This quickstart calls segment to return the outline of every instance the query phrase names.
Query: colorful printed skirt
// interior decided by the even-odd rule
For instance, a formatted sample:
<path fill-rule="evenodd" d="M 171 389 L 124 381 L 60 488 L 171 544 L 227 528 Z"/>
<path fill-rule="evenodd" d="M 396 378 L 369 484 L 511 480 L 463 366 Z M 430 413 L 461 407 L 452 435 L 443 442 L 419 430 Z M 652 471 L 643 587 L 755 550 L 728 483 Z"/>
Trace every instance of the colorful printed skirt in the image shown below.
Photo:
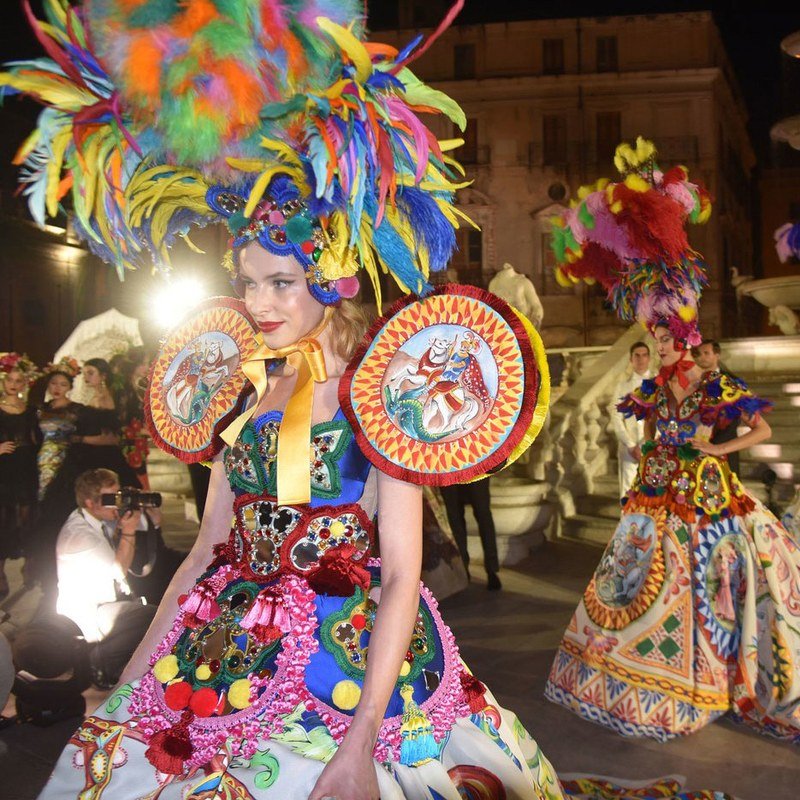
<path fill-rule="evenodd" d="M 725 713 L 767 735 L 800 743 L 800 549 L 776 518 L 754 498 L 747 496 L 750 513 L 688 522 L 696 509 L 659 507 L 635 491 L 629 497 L 620 522 L 563 637 L 547 683 L 545 696 L 582 716 L 627 736 L 646 736 L 662 741 L 695 731 Z"/>

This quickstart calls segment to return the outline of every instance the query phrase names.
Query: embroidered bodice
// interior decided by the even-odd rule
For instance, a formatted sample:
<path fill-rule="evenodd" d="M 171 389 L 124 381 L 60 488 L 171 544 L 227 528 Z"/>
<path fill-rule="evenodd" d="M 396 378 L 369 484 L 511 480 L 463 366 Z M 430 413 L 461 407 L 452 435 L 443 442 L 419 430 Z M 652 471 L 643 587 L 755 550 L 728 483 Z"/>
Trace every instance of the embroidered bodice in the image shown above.
<path fill-rule="evenodd" d="M 237 442 L 223 452 L 223 460 L 228 478 L 236 497 L 234 503 L 234 521 L 228 545 L 227 558 L 249 579 L 260 582 L 270 581 L 285 573 L 308 577 L 319 568 L 320 561 L 327 552 L 332 559 L 338 552 L 354 563 L 365 563 L 373 543 L 372 502 L 363 500 L 371 466 L 358 447 L 351 428 L 339 409 L 332 420 L 312 426 L 309 459 L 312 498 L 309 506 L 277 505 L 277 453 L 282 413 L 271 411 L 246 424 Z"/>
<path fill-rule="evenodd" d="M 656 438 L 660 443 L 680 447 L 695 437 L 709 439 L 716 428 L 724 428 L 743 417 L 748 418 L 771 407 L 771 403 L 754 396 L 743 381 L 720 372 L 708 372 L 703 377 L 695 390 L 678 402 L 668 386 L 659 386 L 653 378 L 643 381 L 640 388 L 635 390 L 625 397 L 616 408 L 626 416 L 634 415 L 637 419 L 654 419 L 656 428 Z"/>
<path fill-rule="evenodd" d="M 628 395 L 616 406 L 621 413 L 655 421 L 656 441 L 644 442 L 637 478 L 628 498 L 644 504 L 667 504 L 675 513 L 691 522 L 705 515 L 713 519 L 730 513 L 745 514 L 752 508 L 752 502 L 746 494 L 738 478 L 729 468 L 727 458 L 701 454 L 690 442 L 694 437 L 709 440 L 716 428 L 735 424 L 740 418 L 752 422 L 758 413 L 769 410 L 771 403 L 754 396 L 742 380 L 717 372 L 706 373 L 695 390 L 678 403 L 667 386 L 660 386 L 653 380 L 645 380 L 639 388 Z"/>

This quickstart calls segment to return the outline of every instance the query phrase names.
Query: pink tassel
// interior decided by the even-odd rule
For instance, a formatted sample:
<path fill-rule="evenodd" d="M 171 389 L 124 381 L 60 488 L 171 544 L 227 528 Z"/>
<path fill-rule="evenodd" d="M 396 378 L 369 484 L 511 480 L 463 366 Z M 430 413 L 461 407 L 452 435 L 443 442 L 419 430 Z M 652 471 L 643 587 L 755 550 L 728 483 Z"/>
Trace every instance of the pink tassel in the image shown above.
<path fill-rule="evenodd" d="M 284 606 L 282 598 L 272 589 L 264 589 L 258 594 L 250 608 L 240 622 L 240 627 L 248 632 L 261 644 L 269 644 L 291 630 L 291 618 Z"/>
<path fill-rule="evenodd" d="M 201 583 L 194 588 L 180 606 L 184 614 L 184 624 L 188 627 L 197 628 L 216 618 L 221 614 L 221 610 L 216 600 L 215 592 L 208 585 Z"/>

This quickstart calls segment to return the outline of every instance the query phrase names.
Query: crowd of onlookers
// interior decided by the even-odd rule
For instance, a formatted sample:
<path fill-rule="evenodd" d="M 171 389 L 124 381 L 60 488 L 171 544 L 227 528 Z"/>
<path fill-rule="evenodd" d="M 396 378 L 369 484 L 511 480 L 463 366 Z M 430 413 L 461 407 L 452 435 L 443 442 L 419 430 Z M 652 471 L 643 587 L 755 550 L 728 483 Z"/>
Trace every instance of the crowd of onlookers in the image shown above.
<path fill-rule="evenodd" d="M 99 674 L 112 681 L 122 663 L 113 646 L 121 637 L 123 654 L 132 635 L 141 637 L 178 557 L 165 550 L 160 533 L 159 508 L 130 509 L 128 500 L 116 502 L 116 493 L 124 486 L 147 492 L 148 437 L 144 423 L 143 406 L 149 364 L 143 349 L 137 348 L 111 359 L 91 358 L 81 363 L 68 356 L 39 369 L 27 356 L 13 352 L 0 355 L 0 601 L 10 592 L 5 568 L 7 559 L 24 559 L 22 573 L 25 587 L 41 586 L 40 618 L 58 612 L 74 620 L 88 644 L 105 643 L 106 652 L 94 660 Z M 70 396 L 80 373 L 87 402 L 77 403 Z M 154 562 L 160 553 L 159 572 L 167 572 L 160 578 L 153 573 Z M 148 593 L 154 605 L 145 604 Z"/>

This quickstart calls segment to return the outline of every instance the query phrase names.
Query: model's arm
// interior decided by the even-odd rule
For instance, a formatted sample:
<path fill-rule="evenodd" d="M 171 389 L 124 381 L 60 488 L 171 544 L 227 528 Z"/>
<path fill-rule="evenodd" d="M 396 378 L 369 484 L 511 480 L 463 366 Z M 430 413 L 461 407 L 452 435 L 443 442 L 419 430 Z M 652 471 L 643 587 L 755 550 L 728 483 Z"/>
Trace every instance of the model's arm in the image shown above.
<path fill-rule="evenodd" d="M 122 673 L 119 683 L 125 683 L 142 676 L 149 667 L 149 657 L 170 629 L 178 610 L 178 598 L 189 591 L 212 559 L 212 546 L 224 540 L 229 536 L 233 502 L 233 493 L 226 477 L 222 461 L 218 459 L 213 463 L 205 512 L 197 539 L 192 549 L 178 569 L 164 594 L 155 617 L 145 636 Z"/>
<path fill-rule="evenodd" d="M 770 438 L 772 429 L 763 417 L 758 415 L 753 419 L 742 418 L 742 422 L 752 427 L 747 433 L 725 442 L 716 444 L 697 438 L 691 440 L 693 445 L 702 452 L 714 456 L 727 455 L 756 445 Z"/>
<path fill-rule="evenodd" d="M 372 753 L 385 712 L 408 648 L 418 609 L 422 551 L 422 488 L 396 480 L 379 473 L 378 484 L 379 526 L 381 533 L 381 594 L 374 626 L 370 637 L 368 662 L 362 694 L 352 723 L 336 754 L 326 767 L 310 795 L 308 800 L 319 800 L 327 796 L 357 800 L 379 800 L 379 791 Z"/>

